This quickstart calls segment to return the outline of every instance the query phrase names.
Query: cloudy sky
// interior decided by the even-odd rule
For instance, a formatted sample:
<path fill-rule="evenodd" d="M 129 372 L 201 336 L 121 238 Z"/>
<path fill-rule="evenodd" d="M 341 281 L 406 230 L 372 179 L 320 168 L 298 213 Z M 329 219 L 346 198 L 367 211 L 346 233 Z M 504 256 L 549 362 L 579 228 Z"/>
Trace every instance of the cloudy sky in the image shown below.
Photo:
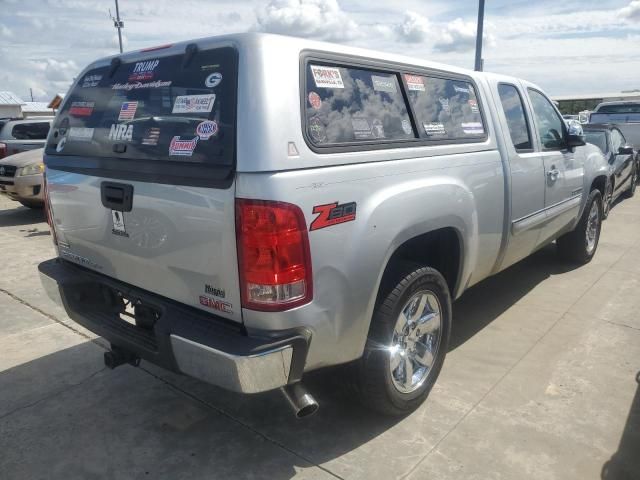
<path fill-rule="evenodd" d="M 252 30 L 293 35 L 405 54 L 469 68 L 473 67 L 477 0 L 245 0 L 120 0 L 120 13 L 125 23 L 124 36 L 125 49 L 131 50 L 192 38 Z M 640 89 L 640 0 L 486 0 L 485 70 L 516 75 L 538 83 L 552 95 L 603 92 Z M 0 0 L 0 90 L 9 90 L 28 100 L 31 87 L 36 100 L 48 100 L 57 92 L 67 91 L 71 81 L 86 64 L 98 57 L 117 53 L 117 35 L 109 16 L 109 8 L 115 13 L 111 0 Z"/>

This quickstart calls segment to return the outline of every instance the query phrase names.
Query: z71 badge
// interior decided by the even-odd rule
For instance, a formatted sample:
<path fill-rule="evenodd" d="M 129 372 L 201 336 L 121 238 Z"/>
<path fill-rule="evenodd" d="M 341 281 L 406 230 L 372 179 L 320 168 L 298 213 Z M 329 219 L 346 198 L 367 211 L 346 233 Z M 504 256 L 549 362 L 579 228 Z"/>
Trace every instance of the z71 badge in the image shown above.
<path fill-rule="evenodd" d="M 310 231 L 316 230 L 343 223 L 353 221 L 356 219 L 356 202 L 352 202 L 339 205 L 337 201 L 329 204 L 314 206 L 313 211 L 314 214 L 319 214 L 310 225 Z"/>

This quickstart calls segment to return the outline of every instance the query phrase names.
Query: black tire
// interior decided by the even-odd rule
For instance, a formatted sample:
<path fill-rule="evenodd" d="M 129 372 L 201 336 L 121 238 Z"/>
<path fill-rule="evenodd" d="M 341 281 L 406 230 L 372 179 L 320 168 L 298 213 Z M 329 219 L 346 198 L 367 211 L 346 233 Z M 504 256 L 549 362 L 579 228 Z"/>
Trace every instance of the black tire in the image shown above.
<path fill-rule="evenodd" d="M 395 416 L 404 415 L 416 409 L 426 399 L 440 372 L 448 348 L 451 326 L 451 298 L 448 286 L 443 276 L 436 269 L 415 265 L 410 265 L 400 269 L 397 274 L 390 277 L 382 288 L 375 308 L 363 357 L 353 364 L 352 373 L 356 374 L 352 380 L 362 403 L 368 408 L 382 414 Z M 416 390 L 409 393 L 401 393 L 393 383 L 390 367 L 391 356 L 388 350 L 380 345 L 391 346 L 395 326 L 401 310 L 414 295 L 423 291 L 432 293 L 437 299 L 440 309 L 440 330 L 439 343 L 430 368 L 422 384 Z"/>
<path fill-rule="evenodd" d="M 603 213 L 602 218 L 603 220 L 607 219 L 611 210 L 613 195 L 613 183 L 609 180 L 606 187 L 605 191 L 605 195 L 603 201 Z"/>
<path fill-rule="evenodd" d="M 20 203 L 24 206 L 31 209 L 41 209 L 45 206 L 44 205 L 43 203 L 33 202 L 23 201 L 19 201 L 19 203 Z"/>
<path fill-rule="evenodd" d="M 632 171 L 632 175 L 631 182 L 629 187 L 625 193 L 626 198 L 632 198 L 635 194 L 635 192 L 637 184 L 637 166 L 634 166 Z"/>
<path fill-rule="evenodd" d="M 556 242 L 561 258 L 570 262 L 580 264 L 585 264 L 591 261 L 597 250 L 602 223 L 603 203 L 601 192 L 597 190 L 592 190 L 588 198 L 581 218 L 574 230 L 558 238 Z M 597 211 L 597 222 L 595 226 L 595 242 L 592 248 L 588 247 L 587 227 L 589 223 L 589 217 L 595 203 L 596 213 Z"/>

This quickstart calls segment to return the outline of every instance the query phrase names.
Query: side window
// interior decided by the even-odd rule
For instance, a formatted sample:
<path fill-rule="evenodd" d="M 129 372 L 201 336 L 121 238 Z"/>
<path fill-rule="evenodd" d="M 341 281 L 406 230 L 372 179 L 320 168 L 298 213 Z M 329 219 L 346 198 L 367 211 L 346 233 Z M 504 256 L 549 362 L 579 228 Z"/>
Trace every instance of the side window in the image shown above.
<path fill-rule="evenodd" d="M 409 98 L 415 114 L 417 125 L 421 138 L 431 140 L 480 139 L 485 137 L 485 129 L 480 112 L 476 93 L 473 85 L 467 81 L 409 74 L 405 74 L 404 79 Z"/>
<path fill-rule="evenodd" d="M 617 155 L 620 147 L 624 146 L 625 141 L 624 138 L 619 131 L 614 129 L 615 130 L 611 130 L 611 137 L 612 149 L 613 153 Z"/>
<path fill-rule="evenodd" d="M 551 103 L 546 97 L 536 90 L 529 89 L 529 95 L 532 103 L 538 134 L 544 150 L 553 150 L 562 149 L 566 146 L 563 135 L 564 129 L 564 120 L 560 117 Z"/>
<path fill-rule="evenodd" d="M 22 140 L 42 140 L 46 139 L 51 125 L 47 122 L 39 122 L 37 123 L 21 123 L 14 126 L 12 130 L 12 135 L 15 139 Z"/>
<path fill-rule="evenodd" d="M 411 140 L 416 137 L 412 126 L 407 107 L 400 88 L 398 74 L 355 68 L 321 65 L 310 63 L 307 67 L 305 101 L 306 130 L 311 141 L 317 145 L 330 145 L 354 143 L 378 143 L 386 141 Z"/>
<path fill-rule="evenodd" d="M 517 151 L 532 150 L 533 148 L 529 130 L 522 99 L 516 87 L 508 84 L 499 84 L 498 90 L 502 106 L 507 122 L 512 142 Z"/>

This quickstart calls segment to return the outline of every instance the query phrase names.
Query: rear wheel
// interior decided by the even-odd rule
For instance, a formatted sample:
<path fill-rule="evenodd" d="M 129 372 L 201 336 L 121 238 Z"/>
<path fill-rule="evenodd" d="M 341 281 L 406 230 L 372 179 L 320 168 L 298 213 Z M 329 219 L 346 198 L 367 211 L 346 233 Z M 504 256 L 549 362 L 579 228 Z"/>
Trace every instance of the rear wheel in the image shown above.
<path fill-rule="evenodd" d="M 584 264 L 590 262 L 594 255 L 597 249 L 602 224 L 603 210 L 603 202 L 601 193 L 597 190 L 592 190 L 588 198 L 581 218 L 574 230 L 560 237 L 556 240 L 559 253 L 562 258 L 575 263 Z"/>
<path fill-rule="evenodd" d="M 363 404 L 369 408 L 386 415 L 403 415 L 415 409 L 426 399 L 438 376 L 447 351 L 451 325 L 451 299 L 446 281 L 438 271 L 433 268 L 414 266 L 405 269 L 385 286 L 374 313 L 367 343 L 363 357 L 354 365 L 356 376 L 355 382 Z"/>

